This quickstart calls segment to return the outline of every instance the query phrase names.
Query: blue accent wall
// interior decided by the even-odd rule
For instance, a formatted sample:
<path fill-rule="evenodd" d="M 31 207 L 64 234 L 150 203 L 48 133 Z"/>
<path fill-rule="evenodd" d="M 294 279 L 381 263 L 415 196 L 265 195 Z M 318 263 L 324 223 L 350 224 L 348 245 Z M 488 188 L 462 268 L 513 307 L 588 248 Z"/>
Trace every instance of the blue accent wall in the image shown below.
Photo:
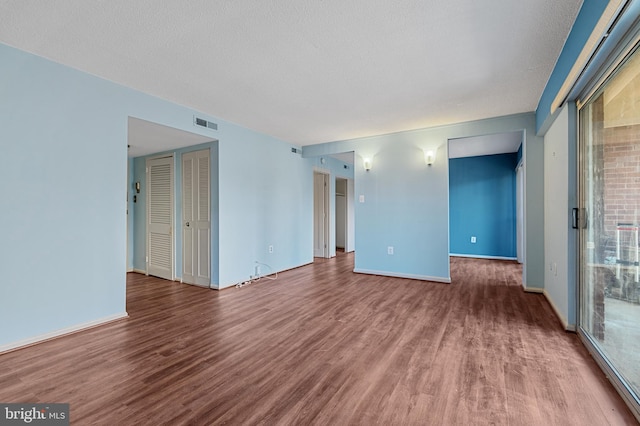
<path fill-rule="evenodd" d="M 450 253 L 455 254 L 516 258 L 516 204 L 515 191 L 516 187 L 515 170 L 517 163 L 517 153 L 449 159 Z M 476 236 L 476 243 L 471 243 L 471 236 Z"/>

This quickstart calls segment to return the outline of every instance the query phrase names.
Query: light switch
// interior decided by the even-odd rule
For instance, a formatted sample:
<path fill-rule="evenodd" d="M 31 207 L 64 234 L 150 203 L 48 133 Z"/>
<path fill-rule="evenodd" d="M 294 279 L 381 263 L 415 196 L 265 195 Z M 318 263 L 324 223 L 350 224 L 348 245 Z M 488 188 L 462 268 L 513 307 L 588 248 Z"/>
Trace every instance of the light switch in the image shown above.
<path fill-rule="evenodd" d="M 365 201 L 365 197 L 364 195 L 360 195 L 359 197 L 359 201 L 360 203 L 364 203 Z"/>

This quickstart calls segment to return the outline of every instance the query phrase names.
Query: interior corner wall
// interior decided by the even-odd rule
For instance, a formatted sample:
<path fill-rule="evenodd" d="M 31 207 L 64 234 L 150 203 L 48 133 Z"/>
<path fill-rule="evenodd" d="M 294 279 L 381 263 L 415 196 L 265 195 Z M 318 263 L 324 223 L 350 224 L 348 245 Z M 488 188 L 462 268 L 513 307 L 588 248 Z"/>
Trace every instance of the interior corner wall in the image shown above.
<path fill-rule="evenodd" d="M 355 210 L 356 244 L 355 257 L 356 271 L 448 282 L 450 278 L 449 265 L 448 161 L 447 144 L 448 139 L 524 130 L 525 139 L 524 160 L 527 166 L 525 171 L 526 191 L 526 244 L 524 286 L 542 288 L 544 281 L 543 192 L 543 142 L 535 133 L 535 114 L 527 113 L 457 124 L 308 146 L 303 149 L 304 157 L 314 157 L 355 150 Z M 424 150 L 436 150 L 436 161 L 431 167 L 424 163 Z M 362 166 L 364 157 L 372 159 L 372 168 L 367 173 Z M 394 255 L 388 254 L 388 246 L 394 246 Z M 361 195 L 365 202 L 359 202 Z"/>
<path fill-rule="evenodd" d="M 218 192 L 219 230 L 218 258 L 221 284 L 231 284 L 253 272 L 254 260 L 264 259 L 277 270 L 312 262 L 312 167 L 309 161 L 291 152 L 291 145 L 202 113 L 119 85 L 11 47 L 0 44 L 0 139 L 4 150 L 0 165 L 0 191 L 16 208 L 3 209 L 0 234 L 12 244 L 0 247 L 0 260 L 4 276 L 0 289 L 0 300 L 7 301 L 0 310 L 0 323 L 15 325 L 4 328 L 0 336 L 0 351 L 45 339 L 63 333 L 126 316 L 126 235 L 128 118 L 133 117 L 209 137 L 218 141 Z M 144 242 L 144 230 L 130 229 L 134 236 L 133 267 L 140 266 L 140 234 Z M 218 131 L 193 126 L 194 114 L 218 123 Z M 276 250 L 270 258 L 264 253 L 267 244 L 274 244 Z M 133 159 L 135 170 L 143 159 Z"/>
<path fill-rule="evenodd" d="M 133 182 L 134 170 L 134 158 L 128 158 L 127 161 L 127 232 L 127 272 L 132 272 L 134 268 L 134 240 L 133 236 L 134 224 L 134 207 L 133 198 L 136 193 Z"/>
<path fill-rule="evenodd" d="M 568 261 L 567 251 L 568 241 L 567 221 L 569 217 L 569 209 L 567 197 L 568 189 L 568 172 L 567 168 L 568 158 L 568 114 L 566 106 L 557 117 L 544 137 L 545 151 L 544 179 L 545 197 L 544 227 L 545 241 L 545 291 L 565 326 L 568 322 L 568 293 L 567 289 Z"/>
<path fill-rule="evenodd" d="M 515 169 L 517 165 L 517 153 L 508 153 L 504 154 L 449 159 L 450 235 L 450 252 L 457 255 L 516 259 L 516 194 Z M 470 241 L 472 236 L 476 238 L 475 242 Z"/>
<path fill-rule="evenodd" d="M 0 287 L 0 321 L 3 325 L 0 335 L 0 350 L 48 337 L 54 333 L 126 315 L 125 296 L 126 247 L 127 119 L 114 105 L 123 94 L 107 82 L 4 45 L 0 44 L 0 136 L 3 152 L 0 162 L 0 192 L 12 207 L 1 209 L 0 233 L 4 242 L 0 250 L 3 278 Z"/>
<path fill-rule="evenodd" d="M 293 145 L 238 127 L 229 130 L 228 138 L 221 138 L 219 144 L 219 262 L 220 268 L 219 287 L 224 288 L 249 280 L 255 273 L 256 262 L 261 263 L 261 274 L 267 274 L 300 266 L 313 262 L 313 173 L 312 161 L 292 152 Z M 273 252 L 269 252 L 269 246 L 273 246 Z"/>

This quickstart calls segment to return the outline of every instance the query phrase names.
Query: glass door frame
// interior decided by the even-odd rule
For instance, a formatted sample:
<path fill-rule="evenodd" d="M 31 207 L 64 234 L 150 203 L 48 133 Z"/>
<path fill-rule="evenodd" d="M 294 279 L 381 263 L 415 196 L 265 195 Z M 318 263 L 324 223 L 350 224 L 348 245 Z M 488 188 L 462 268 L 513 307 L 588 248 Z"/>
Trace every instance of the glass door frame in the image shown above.
<path fill-rule="evenodd" d="M 636 35 L 633 42 L 616 49 L 617 57 L 613 60 L 608 61 L 607 66 L 602 68 L 599 80 L 583 91 L 586 99 L 582 102 L 578 101 L 576 109 L 576 130 L 577 140 L 576 159 L 577 205 L 576 266 L 577 289 L 576 294 L 576 331 L 582 342 L 631 410 L 635 417 L 640 421 L 640 395 L 636 395 L 627 381 L 620 375 L 606 355 L 600 348 L 598 342 L 584 329 L 587 325 L 583 320 L 584 310 L 582 300 L 586 281 L 585 270 L 582 266 L 587 260 L 584 254 L 588 251 L 586 235 L 588 216 L 586 203 L 589 189 L 587 175 L 588 171 L 583 166 L 589 143 L 588 137 L 591 137 L 591 132 L 586 131 L 591 122 L 590 118 L 586 123 L 582 114 L 603 91 L 617 72 L 633 54 L 640 55 L 640 38 Z M 640 26 L 635 30 L 640 33 Z"/>

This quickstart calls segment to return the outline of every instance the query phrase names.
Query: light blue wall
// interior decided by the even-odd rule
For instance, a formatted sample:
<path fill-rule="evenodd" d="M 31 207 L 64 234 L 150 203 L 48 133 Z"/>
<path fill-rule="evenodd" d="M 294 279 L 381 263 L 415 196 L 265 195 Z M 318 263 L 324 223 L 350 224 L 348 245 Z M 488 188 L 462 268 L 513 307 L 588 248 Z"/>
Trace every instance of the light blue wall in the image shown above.
<path fill-rule="evenodd" d="M 571 226 L 571 208 L 576 206 L 575 166 L 576 160 L 576 138 L 575 125 L 571 127 L 570 122 L 575 123 L 575 104 L 571 103 L 563 107 L 544 137 L 545 151 L 545 264 L 545 292 L 565 327 L 570 328 L 575 327 L 576 255 L 576 231 Z M 566 167 L 569 163 L 573 167 Z"/>
<path fill-rule="evenodd" d="M 516 193 L 515 168 L 517 164 L 517 153 L 449 159 L 450 217 L 450 253 L 455 254 L 477 256 L 516 258 Z M 476 236 L 476 243 L 471 243 L 471 236 Z"/>
<path fill-rule="evenodd" d="M 12 205 L 0 213 L 0 234 L 7 243 L 0 248 L 0 260 L 4 275 L 0 290 L 0 323 L 13 325 L 0 331 L 0 347 L 14 345 L 52 333 L 123 315 L 125 310 L 127 256 L 126 251 L 126 200 L 127 178 L 127 117 L 134 117 L 198 134 L 219 140 L 219 256 L 219 281 L 221 286 L 230 285 L 248 277 L 253 271 L 253 260 L 269 262 L 276 270 L 298 266 L 312 261 L 312 162 L 290 152 L 291 145 L 227 122 L 197 113 L 219 124 L 218 132 L 193 126 L 195 111 L 118 85 L 7 46 L 0 44 L 0 136 L 3 152 L 0 168 L 0 194 Z M 134 229 L 132 264 L 140 265 L 140 229 Z M 268 244 L 275 244 L 276 252 L 269 257 L 264 253 Z M 139 167 L 139 159 L 133 162 L 134 168 Z"/>
<path fill-rule="evenodd" d="M 292 145 L 235 126 L 225 139 L 221 138 L 219 146 L 219 191 L 220 245 L 219 263 L 220 267 L 219 286 L 223 288 L 247 280 L 254 273 L 256 261 L 268 264 L 271 268 L 262 267 L 260 272 L 280 271 L 313 262 L 313 184 L 312 161 L 291 152 Z M 269 244 L 274 246 L 273 254 L 268 252 Z"/>
<path fill-rule="evenodd" d="M 0 248 L 0 264 L 3 276 L 0 286 L 0 347 L 80 324 L 121 315 L 125 312 L 126 224 L 127 120 L 121 109 L 114 106 L 121 101 L 124 91 L 112 84 L 0 44 L 0 144 L 2 148 L 0 163 L 0 192 L 4 201 L 0 216 L 0 234 L 3 242 Z"/>
<path fill-rule="evenodd" d="M 248 280 L 255 272 L 255 262 L 265 263 L 272 268 L 261 266 L 262 273 L 281 271 L 312 262 L 312 192 L 312 185 L 312 174 L 311 161 L 291 152 L 292 145 L 244 129 L 236 128 L 232 139 L 223 138 L 219 142 L 141 157 L 135 159 L 134 176 L 145 187 L 146 159 L 159 155 L 174 154 L 175 178 L 174 192 L 176 223 L 182 223 L 180 207 L 181 193 L 181 155 L 187 152 L 207 148 L 211 149 L 212 227 L 212 251 L 211 256 L 212 288 L 224 288 Z M 135 207 L 135 234 L 134 265 L 137 270 L 145 271 L 146 243 L 146 200 L 142 193 Z M 182 234 L 177 232 L 175 242 L 176 278 L 180 280 L 182 272 Z M 269 244 L 274 246 L 273 254 L 268 252 Z"/>
<path fill-rule="evenodd" d="M 544 280 L 543 235 L 543 146 L 541 138 L 535 136 L 535 114 L 529 113 L 432 128 L 309 146 L 303 148 L 304 157 L 314 157 L 355 150 L 356 212 L 356 241 L 355 266 L 358 271 L 422 278 L 430 278 L 443 281 L 450 280 L 449 267 L 448 162 L 447 139 L 525 130 L 524 158 L 527 165 L 525 172 L 526 198 L 526 266 L 524 274 L 524 287 L 542 288 Z M 430 167 L 425 164 L 423 150 L 437 150 L 436 162 Z M 373 158 L 372 170 L 367 173 L 361 165 L 364 157 Z M 394 255 L 387 255 L 387 246 L 394 246 Z M 360 195 L 365 197 L 365 203 L 357 202 Z"/>

